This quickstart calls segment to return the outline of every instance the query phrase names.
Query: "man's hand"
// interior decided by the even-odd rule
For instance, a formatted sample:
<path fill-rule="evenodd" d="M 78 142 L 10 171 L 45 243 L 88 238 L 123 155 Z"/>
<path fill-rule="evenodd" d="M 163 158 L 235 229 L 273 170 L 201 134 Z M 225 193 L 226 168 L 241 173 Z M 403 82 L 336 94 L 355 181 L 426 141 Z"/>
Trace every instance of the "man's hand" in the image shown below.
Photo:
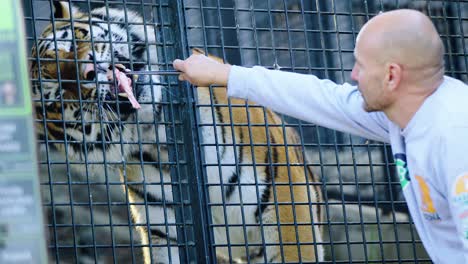
<path fill-rule="evenodd" d="M 180 81 L 187 81 L 194 85 L 199 86 L 207 86 L 213 84 L 223 86 L 227 86 L 228 79 L 231 65 L 221 63 L 215 60 L 204 55 L 198 54 L 194 54 L 185 60 L 177 59 L 173 61 L 173 67 L 177 70 L 181 71 L 179 78 Z"/>

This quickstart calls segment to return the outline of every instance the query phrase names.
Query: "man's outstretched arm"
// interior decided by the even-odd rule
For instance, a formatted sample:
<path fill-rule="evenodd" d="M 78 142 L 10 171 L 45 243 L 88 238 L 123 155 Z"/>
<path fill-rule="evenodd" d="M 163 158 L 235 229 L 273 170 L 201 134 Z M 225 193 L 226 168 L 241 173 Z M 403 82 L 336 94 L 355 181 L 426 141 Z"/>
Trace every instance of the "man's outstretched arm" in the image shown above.
<path fill-rule="evenodd" d="M 389 142 L 388 131 L 388 121 L 383 113 L 366 113 L 363 108 L 363 99 L 356 87 L 347 84 L 339 85 L 329 80 L 322 80 L 312 75 L 301 74 L 271 70 L 261 67 L 248 68 L 223 64 L 203 55 L 192 55 L 186 61 L 174 60 L 174 68 L 182 72 L 178 79 L 188 81 L 197 86 L 206 86 L 212 84 L 228 87 L 228 96 L 247 99 L 281 113 L 322 126 L 367 138 L 385 142 Z"/>

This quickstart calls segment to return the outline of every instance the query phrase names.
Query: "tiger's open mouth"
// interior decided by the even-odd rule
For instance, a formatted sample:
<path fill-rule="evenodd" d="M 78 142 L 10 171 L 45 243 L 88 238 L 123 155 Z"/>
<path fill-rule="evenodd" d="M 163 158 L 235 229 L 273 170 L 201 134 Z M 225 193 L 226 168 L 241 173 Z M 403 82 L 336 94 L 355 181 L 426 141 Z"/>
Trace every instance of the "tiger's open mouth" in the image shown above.
<path fill-rule="evenodd" d="M 104 78 L 98 77 L 102 81 L 106 81 L 109 85 L 109 89 L 105 91 L 104 99 L 107 103 L 111 103 L 116 101 L 125 102 L 130 102 L 132 109 L 140 109 L 141 107 L 135 96 L 133 92 L 132 85 L 132 79 L 126 76 L 127 70 L 125 66 L 121 64 L 110 65 L 107 69 L 98 66 L 96 70 L 93 63 L 89 63 L 84 66 L 84 70 L 83 75 L 86 80 L 91 81 L 95 80 L 97 73 L 98 72 L 106 74 Z"/>
<path fill-rule="evenodd" d="M 111 67 L 107 72 L 107 77 L 111 82 L 115 76 L 117 83 L 117 88 L 112 83 L 110 91 L 115 95 L 113 96 L 117 95 L 128 99 L 134 109 L 140 109 L 141 107 L 133 93 L 132 86 L 132 82 L 131 78 L 127 77 L 125 72 L 125 68 L 121 69 L 120 65 L 115 65 L 115 67 Z"/>

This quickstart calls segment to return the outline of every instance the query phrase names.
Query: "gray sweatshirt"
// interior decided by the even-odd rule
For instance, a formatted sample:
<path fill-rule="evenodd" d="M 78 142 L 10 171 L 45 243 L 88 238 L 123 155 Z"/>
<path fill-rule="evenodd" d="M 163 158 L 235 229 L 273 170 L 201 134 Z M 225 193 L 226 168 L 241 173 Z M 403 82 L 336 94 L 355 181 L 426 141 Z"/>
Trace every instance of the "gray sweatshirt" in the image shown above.
<path fill-rule="evenodd" d="M 270 70 L 260 67 L 247 68 L 232 66 L 227 87 L 229 96 L 251 100 L 272 110 L 328 128 L 391 144 L 394 158 L 401 185 L 410 213 L 420 237 L 431 259 L 436 263 L 468 263 L 468 86 L 461 81 L 445 76 L 442 84 L 432 95 L 427 98 L 403 130 L 390 120 L 381 112 L 367 113 L 363 108 L 363 99 L 356 86 L 348 84 L 339 85 L 329 80 L 321 80 L 314 76 Z"/>

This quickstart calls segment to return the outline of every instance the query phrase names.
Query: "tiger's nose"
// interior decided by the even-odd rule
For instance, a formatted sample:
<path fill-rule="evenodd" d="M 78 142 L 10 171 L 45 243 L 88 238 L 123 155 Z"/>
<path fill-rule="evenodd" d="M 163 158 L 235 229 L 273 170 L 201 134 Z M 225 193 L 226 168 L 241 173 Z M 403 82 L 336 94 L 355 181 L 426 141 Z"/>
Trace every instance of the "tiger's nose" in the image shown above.
<path fill-rule="evenodd" d="M 86 81 L 91 81 L 95 80 L 96 75 L 94 67 L 95 66 L 91 63 L 89 63 L 85 65 L 85 69 L 84 70 L 83 75 Z"/>
<path fill-rule="evenodd" d="M 85 79 L 88 81 L 94 81 L 96 76 L 95 73 L 95 71 L 90 71 L 86 74 Z"/>

